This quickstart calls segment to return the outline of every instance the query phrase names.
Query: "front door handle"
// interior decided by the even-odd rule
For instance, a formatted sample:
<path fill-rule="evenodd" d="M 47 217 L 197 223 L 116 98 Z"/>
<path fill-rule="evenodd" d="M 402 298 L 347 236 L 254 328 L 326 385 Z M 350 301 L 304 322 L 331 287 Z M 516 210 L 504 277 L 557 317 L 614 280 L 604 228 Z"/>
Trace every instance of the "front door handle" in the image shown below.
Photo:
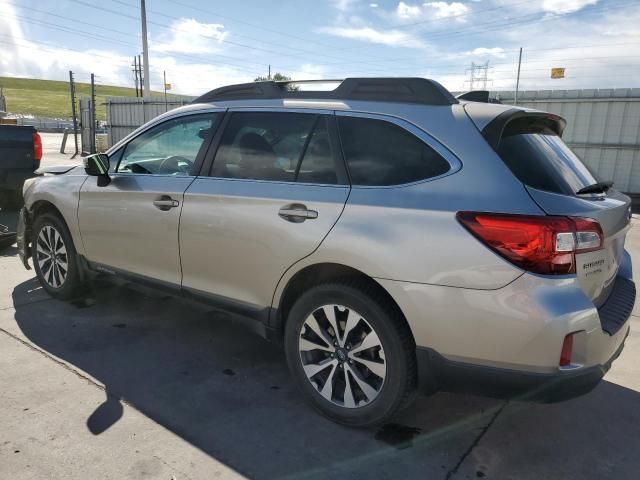
<path fill-rule="evenodd" d="M 153 201 L 153 205 L 157 208 L 163 211 L 167 211 L 171 209 L 179 206 L 179 201 L 174 199 L 167 195 L 163 195 L 158 199 Z"/>
<path fill-rule="evenodd" d="M 293 223 L 299 223 L 303 222 L 308 219 L 316 219 L 318 216 L 318 212 L 314 210 L 307 209 L 306 205 L 300 204 L 290 204 L 284 206 L 279 210 L 278 215 L 282 218 Z"/>

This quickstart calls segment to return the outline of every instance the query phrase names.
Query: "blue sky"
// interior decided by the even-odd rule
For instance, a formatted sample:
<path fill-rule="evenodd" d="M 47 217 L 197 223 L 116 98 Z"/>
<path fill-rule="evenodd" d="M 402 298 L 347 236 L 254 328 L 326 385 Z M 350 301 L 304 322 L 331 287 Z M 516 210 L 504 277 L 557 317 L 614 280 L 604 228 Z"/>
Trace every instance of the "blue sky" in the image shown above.
<path fill-rule="evenodd" d="M 391 1 L 379 0 L 253 1 L 147 0 L 152 87 L 161 89 L 163 69 L 175 93 L 198 94 L 220 85 L 251 80 L 267 73 L 268 67 L 296 78 L 342 78 L 348 76 L 426 76 L 440 81 L 451 90 L 468 89 L 469 64 L 490 62 L 488 89 L 514 89 L 519 46 L 524 47 L 521 89 L 640 87 L 640 2 L 632 0 L 529 0 Z M 0 76 L 66 79 L 71 68 L 80 81 L 86 81 L 90 72 L 96 73 L 101 84 L 134 85 L 130 64 L 133 56 L 141 52 L 139 0 L 0 0 Z M 549 78 L 550 67 L 566 67 L 566 78 L 558 81 Z"/>

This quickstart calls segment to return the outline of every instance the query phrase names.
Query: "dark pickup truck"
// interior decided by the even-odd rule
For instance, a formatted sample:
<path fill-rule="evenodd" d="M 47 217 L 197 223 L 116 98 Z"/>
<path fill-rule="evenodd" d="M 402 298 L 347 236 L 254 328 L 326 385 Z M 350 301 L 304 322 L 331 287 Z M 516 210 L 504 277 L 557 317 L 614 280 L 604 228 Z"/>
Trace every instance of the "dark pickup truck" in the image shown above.
<path fill-rule="evenodd" d="M 25 180 L 33 176 L 35 170 L 39 168 L 42 155 L 42 144 L 41 137 L 32 126 L 0 125 L 0 208 L 21 202 L 22 187 Z"/>

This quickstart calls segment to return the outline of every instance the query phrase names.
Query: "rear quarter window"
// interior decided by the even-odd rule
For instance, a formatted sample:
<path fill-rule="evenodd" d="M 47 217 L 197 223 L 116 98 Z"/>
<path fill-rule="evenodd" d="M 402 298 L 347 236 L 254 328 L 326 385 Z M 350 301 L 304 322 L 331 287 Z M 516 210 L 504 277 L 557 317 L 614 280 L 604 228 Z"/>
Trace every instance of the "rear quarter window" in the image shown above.
<path fill-rule="evenodd" d="M 393 123 L 383 120 L 359 117 L 339 116 L 338 123 L 343 150 L 353 185 L 370 186 L 385 186 L 398 185 L 423 180 L 439 176 L 448 172 L 451 166 L 443 157 L 420 139 L 405 129 Z"/>

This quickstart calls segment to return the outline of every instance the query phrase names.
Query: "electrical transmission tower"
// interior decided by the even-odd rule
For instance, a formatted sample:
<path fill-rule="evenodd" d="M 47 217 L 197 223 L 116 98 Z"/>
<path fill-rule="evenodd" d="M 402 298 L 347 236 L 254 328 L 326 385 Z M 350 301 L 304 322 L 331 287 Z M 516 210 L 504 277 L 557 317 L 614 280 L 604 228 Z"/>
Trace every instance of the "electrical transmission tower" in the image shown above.
<path fill-rule="evenodd" d="M 492 79 L 488 78 L 489 66 L 489 59 L 485 63 L 479 64 L 472 62 L 471 66 L 467 70 L 469 73 L 469 79 L 464 82 L 469 84 L 469 90 L 486 90 L 488 82 L 492 81 Z"/>

